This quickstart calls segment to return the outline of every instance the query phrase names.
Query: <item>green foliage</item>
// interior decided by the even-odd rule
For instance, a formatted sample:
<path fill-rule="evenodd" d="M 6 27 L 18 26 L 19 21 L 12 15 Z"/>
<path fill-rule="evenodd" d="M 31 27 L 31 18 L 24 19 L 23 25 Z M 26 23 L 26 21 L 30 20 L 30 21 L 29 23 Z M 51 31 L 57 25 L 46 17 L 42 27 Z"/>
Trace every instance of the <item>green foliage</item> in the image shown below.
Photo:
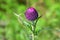
<path fill-rule="evenodd" d="M 35 37 L 35 40 L 58 40 L 59 39 L 60 40 L 60 1 L 59 0 L 26 0 L 26 2 L 24 0 L 25 4 L 23 3 L 23 1 L 21 1 L 22 2 L 22 4 L 20 4 L 18 3 L 18 0 L 0 0 L 0 40 L 3 40 L 4 37 L 5 37 L 6 40 L 30 40 L 30 35 L 32 31 L 30 30 L 32 28 L 30 27 L 31 25 L 30 24 L 31 24 L 31 22 L 27 20 L 26 19 L 24 15 L 25 12 L 26 10 L 28 5 L 31 5 L 29 7 L 31 7 L 31 6 L 37 9 L 36 10 L 38 10 L 38 13 L 39 13 L 39 17 L 40 15 L 44 15 L 38 21 L 36 25 L 36 29 L 35 30 L 37 33 L 36 37 Z M 18 17 L 17 17 L 14 15 L 14 12 L 15 12 L 20 15 L 21 14 L 23 21 L 25 24 L 21 24 L 21 22 L 18 21 Z M 4 36 L 3 38 L 2 36 Z M 43 3 L 41 4 L 41 3 Z M 42 1 L 42 2 L 41 2 Z M 29 3 L 28 3 L 29 2 Z M 27 3 L 27 4 L 26 3 Z M 43 4 L 44 3 L 44 4 Z M 43 6 L 42 5 L 43 5 Z M 42 7 L 41 6 L 42 6 Z M 26 21 L 27 21 L 27 22 Z M 5 35 L 4 35 L 5 34 Z"/>

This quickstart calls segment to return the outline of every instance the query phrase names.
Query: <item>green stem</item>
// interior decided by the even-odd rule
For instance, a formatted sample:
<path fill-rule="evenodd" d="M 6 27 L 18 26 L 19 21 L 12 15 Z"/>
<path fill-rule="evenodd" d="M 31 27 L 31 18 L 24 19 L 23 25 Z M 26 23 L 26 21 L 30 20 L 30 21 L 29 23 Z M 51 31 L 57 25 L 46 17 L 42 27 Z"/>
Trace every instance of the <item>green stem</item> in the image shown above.
<path fill-rule="evenodd" d="M 35 21 L 36 22 L 32 21 L 32 40 L 36 39 L 35 38 L 35 34 L 36 34 L 35 30 L 38 19 L 42 16 L 38 17 L 39 18 Z"/>
<path fill-rule="evenodd" d="M 32 25 L 32 40 L 34 40 L 34 27 Z"/>
<path fill-rule="evenodd" d="M 32 40 L 36 39 L 35 38 L 35 30 L 36 26 L 34 22 L 31 23 L 33 23 L 32 26 Z"/>

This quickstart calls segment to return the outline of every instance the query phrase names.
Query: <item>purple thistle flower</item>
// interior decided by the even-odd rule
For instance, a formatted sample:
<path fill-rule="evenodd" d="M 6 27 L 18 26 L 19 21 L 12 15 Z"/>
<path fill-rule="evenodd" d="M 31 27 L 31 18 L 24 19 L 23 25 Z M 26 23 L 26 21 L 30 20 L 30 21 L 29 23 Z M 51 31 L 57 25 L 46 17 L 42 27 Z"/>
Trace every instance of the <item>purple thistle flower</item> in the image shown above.
<path fill-rule="evenodd" d="M 32 7 L 31 7 L 27 9 L 25 13 L 26 19 L 31 20 L 29 21 L 33 21 L 37 19 L 38 17 L 38 12 L 36 11 L 37 10 Z"/>

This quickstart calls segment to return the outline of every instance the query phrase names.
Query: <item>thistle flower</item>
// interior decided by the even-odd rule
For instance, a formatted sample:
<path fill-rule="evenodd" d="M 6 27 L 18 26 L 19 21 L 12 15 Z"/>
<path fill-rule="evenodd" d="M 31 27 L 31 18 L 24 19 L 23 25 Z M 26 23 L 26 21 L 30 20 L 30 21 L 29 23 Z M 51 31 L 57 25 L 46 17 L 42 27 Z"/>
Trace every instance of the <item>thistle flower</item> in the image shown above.
<path fill-rule="evenodd" d="M 36 11 L 37 10 L 32 7 L 31 7 L 27 9 L 25 13 L 26 19 L 31 20 L 29 21 L 33 21 L 37 19 L 38 17 L 38 12 Z"/>

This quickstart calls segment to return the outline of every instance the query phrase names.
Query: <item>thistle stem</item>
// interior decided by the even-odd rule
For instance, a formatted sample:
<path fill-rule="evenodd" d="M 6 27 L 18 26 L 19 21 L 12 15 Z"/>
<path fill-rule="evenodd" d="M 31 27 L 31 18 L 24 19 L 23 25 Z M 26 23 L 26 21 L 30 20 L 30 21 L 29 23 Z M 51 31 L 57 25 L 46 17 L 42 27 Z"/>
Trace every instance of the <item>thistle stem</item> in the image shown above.
<path fill-rule="evenodd" d="M 35 38 L 35 28 L 36 26 L 34 22 L 31 23 L 33 23 L 32 26 L 32 39 L 30 40 L 34 40 Z"/>
<path fill-rule="evenodd" d="M 32 40 L 34 40 L 34 26 L 32 26 Z"/>

